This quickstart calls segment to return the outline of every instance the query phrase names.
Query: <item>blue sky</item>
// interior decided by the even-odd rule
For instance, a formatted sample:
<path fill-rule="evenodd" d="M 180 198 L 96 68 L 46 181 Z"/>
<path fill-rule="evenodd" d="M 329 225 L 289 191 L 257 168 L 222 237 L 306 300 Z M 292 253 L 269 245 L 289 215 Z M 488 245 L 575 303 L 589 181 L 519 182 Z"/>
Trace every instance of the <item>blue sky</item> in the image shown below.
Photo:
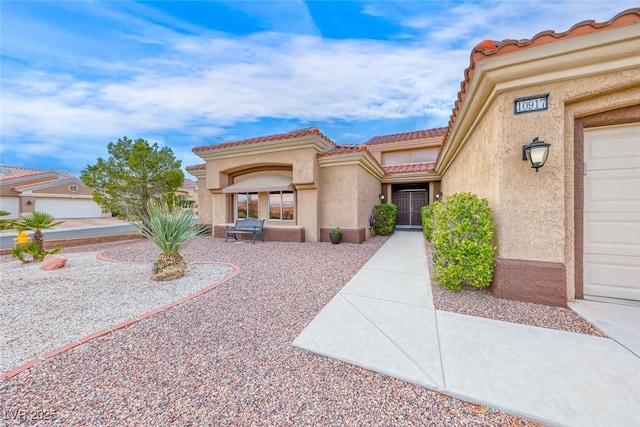
<path fill-rule="evenodd" d="M 123 136 L 168 145 L 185 166 L 203 162 L 190 151 L 194 147 L 315 126 L 338 144 L 362 143 L 372 136 L 446 126 L 473 48 L 480 40 L 527 39 L 544 30 L 565 31 L 582 20 L 606 21 L 625 9 L 639 6 L 631 1 L 414 1 L 406 2 L 258 1 L 198 2 L 180 1 L 1 1 L 0 5 L 1 23 L 1 131 L 0 164 L 41 169 L 55 169 L 79 175 L 82 169 L 107 155 L 106 144 Z"/>

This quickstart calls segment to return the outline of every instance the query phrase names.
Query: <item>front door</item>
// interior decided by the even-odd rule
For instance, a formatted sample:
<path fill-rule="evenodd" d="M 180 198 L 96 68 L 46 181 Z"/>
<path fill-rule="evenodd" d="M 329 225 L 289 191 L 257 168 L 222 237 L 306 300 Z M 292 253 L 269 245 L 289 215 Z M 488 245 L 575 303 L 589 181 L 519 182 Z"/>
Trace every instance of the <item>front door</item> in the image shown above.
<path fill-rule="evenodd" d="M 421 208 L 427 204 L 427 190 L 400 190 L 395 193 L 394 198 L 394 202 L 398 208 L 398 216 L 396 225 L 398 226 L 419 228 L 422 224 L 421 219 Z"/>

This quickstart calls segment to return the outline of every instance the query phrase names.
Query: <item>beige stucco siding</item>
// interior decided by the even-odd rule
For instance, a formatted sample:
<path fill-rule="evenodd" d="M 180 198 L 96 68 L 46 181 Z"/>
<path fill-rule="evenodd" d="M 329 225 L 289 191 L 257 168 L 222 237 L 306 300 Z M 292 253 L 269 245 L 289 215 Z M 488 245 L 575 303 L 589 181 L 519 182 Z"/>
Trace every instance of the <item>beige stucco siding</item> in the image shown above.
<path fill-rule="evenodd" d="M 458 192 L 468 191 L 487 198 L 494 212 L 496 223 L 496 239 L 499 257 L 557 262 L 565 262 L 568 255 L 566 245 L 568 235 L 572 236 L 573 224 L 572 208 L 573 202 L 573 115 L 566 116 L 565 105 L 579 101 L 581 114 L 612 109 L 638 102 L 637 89 L 621 90 L 637 84 L 640 79 L 640 69 L 534 86 L 502 93 L 496 97 L 477 127 L 467 137 L 467 141 L 454 162 L 442 178 L 442 190 L 445 196 Z M 545 166 L 536 173 L 522 157 L 522 146 L 529 143 L 536 136 L 551 144 L 549 157 Z M 517 97 L 549 93 L 549 110 L 517 115 L 513 114 L 513 102 Z M 606 96 L 607 103 L 597 101 L 599 93 Z M 593 104 L 599 107 L 588 108 Z"/>
<path fill-rule="evenodd" d="M 369 219 L 370 215 L 372 215 L 374 206 L 380 202 L 379 195 L 381 191 L 381 185 L 379 180 L 362 168 L 358 168 L 357 172 L 358 176 L 357 183 L 358 181 L 358 194 L 354 197 L 358 200 L 357 219 L 357 228 L 366 228 L 366 238 L 370 238 Z"/>
<path fill-rule="evenodd" d="M 358 209 L 357 188 L 358 177 L 357 173 L 358 165 L 339 165 L 321 168 L 321 176 L 322 188 L 320 192 L 319 203 L 319 216 L 320 226 L 326 228 L 332 228 L 336 227 L 353 229 L 357 228 L 357 213 Z"/>
<path fill-rule="evenodd" d="M 442 177 L 442 190 L 446 196 L 456 192 L 468 191 L 489 199 L 496 221 L 495 235 L 498 248 L 497 256 L 503 258 L 562 263 L 566 266 L 568 300 L 574 298 L 575 227 L 574 220 L 574 123 L 575 119 L 640 103 L 640 68 L 630 69 L 523 87 L 498 93 L 491 98 L 491 104 L 480 110 L 485 112 L 465 136 L 466 142 Z M 548 160 L 537 174 L 522 157 L 522 146 L 531 142 L 535 136 L 551 144 Z M 548 110 L 516 115 L 513 111 L 514 98 L 549 93 Z"/>
<path fill-rule="evenodd" d="M 445 198 L 455 193 L 470 192 L 488 200 L 495 216 L 495 221 L 499 223 L 499 218 L 496 214 L 500 202 L 499 195 L 500 160 L 503 135 L 502 113 L 505 106 L 498 103 L 490 107 L 487 115 L 481 119 L 473 132 L 467 135 L 467 142 L 460 150 L 455 160 L 442 178 L 440 190 Z M 496 233 L 496 244 L 499 239 L 499 233 Z"/>

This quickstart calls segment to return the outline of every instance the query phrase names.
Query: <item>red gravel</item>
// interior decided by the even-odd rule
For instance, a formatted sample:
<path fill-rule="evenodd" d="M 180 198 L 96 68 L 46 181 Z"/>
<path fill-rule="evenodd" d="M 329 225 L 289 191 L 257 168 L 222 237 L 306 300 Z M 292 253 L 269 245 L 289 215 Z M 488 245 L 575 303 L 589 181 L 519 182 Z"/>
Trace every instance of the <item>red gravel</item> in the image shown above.
<path fill-rule="evenodd" d="M 404 382 L 293 347 L 291 343 L 321 309 L 387 239 L 376 237 L 360 245 L 351 244 L 258 242 L 254 245 L 226 243 L 221 239 L 205 238 L 193 242 L 183 252 L 187 261 L 226 261 L 238 265 L 242 271 L 237 277 L 208 294 L 59 355 L 9 380 L 0 383 L 0 423 L 10 425 L 22 417 L 50 418 L 44 421 L 29 421 L 24 424 L 57 425 L 233 425 L 327 425 L 514 426 L 537 425 L 496 410 L 468 403 Z M 108 257 L 132 261 L 151 261 L 157 252 L 147 240 L 99 245 Z M 68 249 L 68 251 L 95 251 L 95 247 Z"/>
<path fill-rule="evenodd" d="M 439 286 L 436 282 L 432 282 L 432 292 L 435 308 L 440 310 L 528 325 L 579 333 L 592 335 L 600 337 L 607 337 L 599 329 L 568 308 L 556 307 L 497 298 L 492 295 L 488 289 L 475 289 L 465 284 L 460 291 L 454 292 Z M 431 276 L 433 278 L 433 261 L 432 256 L 433 248 L 430 243 L 426 241 L 427 259 Z"/>

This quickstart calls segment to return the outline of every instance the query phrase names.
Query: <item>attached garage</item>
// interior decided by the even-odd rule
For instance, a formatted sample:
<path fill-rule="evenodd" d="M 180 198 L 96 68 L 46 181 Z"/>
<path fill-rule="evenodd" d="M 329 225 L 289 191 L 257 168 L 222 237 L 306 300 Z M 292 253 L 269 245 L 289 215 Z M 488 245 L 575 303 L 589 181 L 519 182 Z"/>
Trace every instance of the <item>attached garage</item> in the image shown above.
<path fill-rule="evenodd" d="M 583 260 L 584 276 L 584 296 L 605 297 L 640 300 L 640 123 L 584 129 L 584 159 L 585 165 L 584 188 L 584 256 Z"/>
<path fill-rule="evenodd" d="M 82 218 L 101 217 L 102 215 L 101 207 L 92 200 L 84 199 L 40 198 L 35 200 L 35 211 L 45 212 L 57 218 Z"/>
<path fill-rule="evenodd" d="M 1 217 L 4 219 L 17 219 L 20 211 L 19 208 L 19 197 L 0 197 L 0 210 L 4 211 L 9 212 L 9 216 Z"/>

